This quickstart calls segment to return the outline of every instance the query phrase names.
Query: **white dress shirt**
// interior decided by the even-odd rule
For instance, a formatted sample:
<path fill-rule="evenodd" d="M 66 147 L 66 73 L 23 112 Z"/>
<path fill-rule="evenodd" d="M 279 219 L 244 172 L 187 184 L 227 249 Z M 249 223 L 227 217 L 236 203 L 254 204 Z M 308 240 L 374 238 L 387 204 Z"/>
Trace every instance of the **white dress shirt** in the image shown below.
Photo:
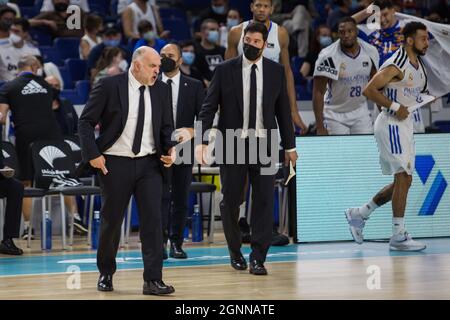
<path fill-rule="evenodd" d="M 133 158 L 146 156 L 150 154 L 155 154 L 156 152 L 155 144 L 153 135 L 152 114 L 152 109 L 149 86 L 147 86 L 144 92 L 145 114 L 144 124 L 140 154 L 135 155 L 132 150 L 133 143 L 137 124 L 139 107 L 140 92 L 139 88 L 143 85 L 132 75 L 130 68 L 129 73 L 128 91 L 129 97 L 129 107 L 127 120 L 122 134 L 112 147 L 105 151 L 104 153 L 108 155 L 127 157 Z"/>
<path fill-rule="evenodd" d="M 243 83 L 243 129 L 242 133 L 241 138 L 245 138 L 248 137 L 249 118 L 250 108 L 250 87 L 251 75 L 252 67 L 253 63 L 248 60 L 244 55 L 243 57 L 242 75 Z M 263 108 L 262 104 L 263 100 L 263 60 L 261 57 L 255 64 L 257 66 L 256 70 L 256 83 L 257 89 L 256 94 L 257 98 L 256 105 L 256 131 L 255 135 L 259 138 L 263 138 L 267 137 L 266 131 L 264 127 L 263 120 Z"/>
<path fill-rule="evenodd" d="M 171 83 L 172 89 L 172 106 L 174 122 L 174 126 L 176 127 L 176 126 L 177 104 L 178 100 L 180 84 L 181 72 L 178 72 L 177 75 L 176 75 L 172 78 L 167 77 L 166 74 L 163 73 L 162 77 L 162 81 L 166 83 L 167 83 L 170 78 L 172 81 L 172 85 Z"/>

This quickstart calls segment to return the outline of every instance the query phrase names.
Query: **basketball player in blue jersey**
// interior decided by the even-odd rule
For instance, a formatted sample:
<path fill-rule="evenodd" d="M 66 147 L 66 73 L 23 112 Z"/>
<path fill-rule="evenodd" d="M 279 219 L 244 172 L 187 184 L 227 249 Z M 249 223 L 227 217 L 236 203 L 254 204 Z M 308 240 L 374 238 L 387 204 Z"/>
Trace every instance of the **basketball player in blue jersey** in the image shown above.
<path fill-rule="evenodd" d="M 267 47 L 263 50 L 263 56 L 276 62 L 280 63 L 284 66 L 287 83 L 287 89 L 290 103 L 292 118 L 295 125 L 300 128 L 302 134 L 307 134 L 308 128 L 298 113 L 294 80 L 290 64 L 289 53 L 288 49 L 289 45 L 289 35 L 287 31 L 284 27 L 278 25 L 270 20 L 270 16 L 274 11 L 272 0 L 252 0 L 251 6 L 251 10 L 253 14 L 253 22 L 259 22 L 265 24 L 269 32 L 267 43 Z M 228 37 L 228 47 L 225 54 L 225 59 L 233 58 L 243 53 L 243 31 L 250 21 L 246 21 L 230 30 Z"/>
<path fill-rule="evenodd" d="M 393 2 L 390 0 L 375 0 L 372 5 L 380 7 L 380 16 L 379 18 L 381 29 L 377 30 L 372 30 L 368 28 L 366 24 L 360 24 L 372 15 L 372 11 L 364 9 L 352 16 L 359 25 L 359 37 L 377 48 L 380 58 L 380 66 L 384 64 L 403 44 L 404 38 L 402 31 L 404 26 L 404 22 L 397 19 L 395 15 L 396 11 Z M 414 127 L 414 133 L 424 133 L 425 131 L 421 110 L 419 109 L 413 113 Z"/>
<path fill-rule="evenodd" d="M 359 208 L 349 208 L 345 212 L 353 238 L 360 245 L 363 241 L 363 229 L 371 213 L 377 208 L 392 200 L 393 220 L 393 234 L 390 240 L 390 250 L 405 251 L 420 251 L 426 248 L 424 244 L 413 240 L 406 230 L 404 219 L 407 197 L 412 181 L 412 177 L 415 167 L 415 146 L 413 128 L 413 115 L 409 113 L 408 107 L 412 107 L 423 102 L 422 94 L 427 92 L 427 76 L 421 56 L 425 55 L 429 45 L 429 37 L 426 26 L 419 22 L 410 22 L 402 29 L 405 40 L 404 45 L 382 65 L 379 72 L 374 76 L 365 89 L 363 94 L 383 109 L 375 123 L 374 132 L 380 155 L 380 163 L 383 175 L 394 175 L 394 183 L 384 187 L 369 203 Z"/>

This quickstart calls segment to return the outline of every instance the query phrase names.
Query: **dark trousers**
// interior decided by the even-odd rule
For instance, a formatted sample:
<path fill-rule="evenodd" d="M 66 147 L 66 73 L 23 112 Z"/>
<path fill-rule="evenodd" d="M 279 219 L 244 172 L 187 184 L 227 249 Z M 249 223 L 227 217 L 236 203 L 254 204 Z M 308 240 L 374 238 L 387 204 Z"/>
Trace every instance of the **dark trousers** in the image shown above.
<path fill-rule="evenodd" d="M 242 194 L 244 190 L 247 175 L 249 176 L 249 180 L 252 187 L 252 206 L 250 226 L 251 228 L 251 245 L 252 251 L 250 255 L 250 260 L 265 261 L 271 242 L 272 236 L 275 175 L 261 175 L 261 166 L 256 164 L 252 165 L 224 165 L 220 166 L 220 173 L 222 185 L 223 200 L 220 204 L 221 216 L 225 235 L 231 257 L 239 257 L 242 242 L 240 229 L 238 224 L 239 216 L 239 207 L 242 202 Z"/>
<path fill-rule="evenodd" d="M 184 239 L 183 235 L 188 213 L 189 187 L 192 181 L 192 165 L 176 165 L 170 168 L 171 180 L 171 184 L 165 184 L 163 194 L 163 202 L 162 206 L 163 216 L 163 222 L 164 244 L 165 244 L 169 238 L 171 242 L 181 246 Z"/>
<path fill-rule="evenodd" d="M 106 166 L 109 172 L 106 176 L 99 174 L 99 179 L 103 195 L 103 201 L 101 211 L 101 223 L 99 243 L 97 255 L 97 265 L 101 274 L 113 274 L 116 270 L 116 256 L 120 240 L 122 221 L 131 196 L 134 195 L 138 209 L 140 238 L 142 245 L 142 254 L 144 266 L 144 281 L 162 280 L 162 271 L 163 259 L 161 247 L 162 239 L 161 201 L 163 180 L 158 157 L 154 155 L 136 159 L 106 155 Z"/>
<path fill-rule="evenodd" d="M 24 192 L 24 187 L 22 183 L 15 179 L 5 179 L 1 178 L 0 181 L 0 198 L 5 198 L 6 200 L 5 221 L 3 229 L 3 238 L 6 239 L 11 238 L 15 238 L 19 237 L 21 216 L 22 212 L 22 204 Z"/>

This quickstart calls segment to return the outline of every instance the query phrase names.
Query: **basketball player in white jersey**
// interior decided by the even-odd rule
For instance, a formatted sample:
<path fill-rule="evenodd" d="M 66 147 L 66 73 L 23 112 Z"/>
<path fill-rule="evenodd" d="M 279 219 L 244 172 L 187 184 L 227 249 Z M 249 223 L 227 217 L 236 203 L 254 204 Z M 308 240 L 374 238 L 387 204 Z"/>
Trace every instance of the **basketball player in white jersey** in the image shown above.
<path fill-rule="evenodd" d="M 294 80 L 290 64 L 288 46 L 289 48 L 289 35 L 287 31 L 284 27 L 278 25 L 270 20 L 270 16 L 273 12 L 273 5 L 272 0 L 252 0 L 251 6 L 251 10 L 253 14 L 253 22 L 259 22 L 265 24 L 269 32 L 267 43 L 267 47 L 263 50 L 263 56 L 276 62 L 280 63 L 285 67 L 285 71 L 287 82 L 287 87 L 290 103 L 292 117 L 295 125 L 300 128 L 302 134 L 306 134 L 308 129 L 300 116 L 297 108 L 297 104 Z M 228 47 L 225 54 L 225 60 L 238 56 L 243 53 L 243 31 L 250 21 L 246 21 L 231 29 L 228 36 Z"/>
<path fill-rule="evenodd" d="M 383 175 L 394 175 L 394 183 L 384 187 L 369 203 L 359 208 L 350 208 L 345 211 L 353 238 L 360 245 L 363 241 L 363 230 L 365 223 L 373 211 L 380 206 L 392 200 L 393 218 L 393 235 L 390 240 L 390 249 L 400 251 L 418 251 L 426 249 L 425 245 L 412 239 L 406 230 L 404 219 L 407 197 L 415 167 L 415 150 L 413 128 L 413 114 L 408 112 L 408 108 L 423 102 L 421 94 L 427 92 L 427 75 L 420 57 L 426 54 L 429 44 L 429 38 L 426 26 L 419 22 L 411 22 L 405 25 L 403 32 L 405 39 L 404 45 L 390 58 L 385 62 L 363 92 L 365 96 L 383 108 L 375 123 L 374 132 L 380 155 L 380 163 Z M 379 91 L 384 89 L 384 94 Z"/>
<path fill-rule="evenodd" d="M 339 41 L 322 50 L 316 63 L 314 74 L 313 99 L 313 105 L 318 135 L 373 134 L 373 122 L 368 107 L 367 98 L 361 93 L 377 70 L 379 57 L 377 50 L 372 46 L 357 38 L 358 32 L 356 21 L 352 17 L 342 18 L 338 25 Z"/>

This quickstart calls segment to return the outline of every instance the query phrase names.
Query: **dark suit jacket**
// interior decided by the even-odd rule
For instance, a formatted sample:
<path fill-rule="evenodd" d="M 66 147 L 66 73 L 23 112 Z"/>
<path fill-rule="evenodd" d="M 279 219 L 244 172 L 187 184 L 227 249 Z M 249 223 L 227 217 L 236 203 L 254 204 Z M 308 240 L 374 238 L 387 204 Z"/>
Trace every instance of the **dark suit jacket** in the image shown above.
<path fill-rule="evenodd" d="M 185 128 L 189 127 L 193 129 L 194 125 L 195 118 L 198 118 L 201 109 L 205 94 L 205 91 L 202 82 L 188 76 L 181 74 L 180 79 L 177 107 L 176 124 L 176 128 Z"/>
<path fill-rule="evenodd" d="M 225 129 L 243 129 L 243 93 L 242 70 L 242 56 L 231 59 L 217 66 L 198 119 L 202 122 L 203 133 L 212 127 L 214 116 L 220 104 L 220 110 L 218 128 L 225 137 Z M 263 120 L 264 128 L 268 130 L 273 129 L 277 129 L 277 120 L 280 128 L 281 142 L 284 149 L 295 149 L 295 139 L 288 96 L 286 86 L 286 80 L 283 66 L 263 57 Z M 269 130 L 269 138 L 271 138 Z"/>
<path fill-rule="evenodd" d="M 121 135 L 125 126 L 127 119 L 129 107 L 128 84 L 128 72 L 119 75 L 105 78 L 99 81 L 98 85 L 93 88 L 88 101 L 79 120 L 79 125 L 78 129 L 82 151 L 83 163 L 86 164 L 91 160 L 98 157 L 115 143 Z M 152 111 L 153 136 L 155 143 L 157 156 L 159 157 L 163 154 L 167 154 L 168 150 L 177 143 L 171 141 L 171 135 L 174 129 L 172 123 L 169 98 L 169 87 L 158 79 L 155 84 L 150 87 Z M 95 126 L 100 122 L 100 133 L 97 139 L 95 139 L 94 132 Z"/>

